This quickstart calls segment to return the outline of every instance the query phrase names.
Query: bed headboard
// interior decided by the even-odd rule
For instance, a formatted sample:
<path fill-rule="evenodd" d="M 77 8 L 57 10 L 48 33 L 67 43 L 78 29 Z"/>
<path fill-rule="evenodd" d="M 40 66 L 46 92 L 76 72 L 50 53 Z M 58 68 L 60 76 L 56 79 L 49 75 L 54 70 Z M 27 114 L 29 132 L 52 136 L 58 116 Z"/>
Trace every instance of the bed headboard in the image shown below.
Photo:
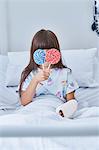
<path fill-rule="evenodd" d="M 97 43 L 97 37 L 95 33 L 91 30 L 91 25 L 93 21 L 93 0 L 1 0 L 0 3 L 0 48 L 2 52 L 2 53 L 8 51 L 20 51 L 29 50 L 32 38 L 33 35 L 39 30 L 43 28 L 48 29 L 49 29 L 55 32 L 58 37 L 61 47 L 61 49 L 87 48 L 96 47 Z"/>

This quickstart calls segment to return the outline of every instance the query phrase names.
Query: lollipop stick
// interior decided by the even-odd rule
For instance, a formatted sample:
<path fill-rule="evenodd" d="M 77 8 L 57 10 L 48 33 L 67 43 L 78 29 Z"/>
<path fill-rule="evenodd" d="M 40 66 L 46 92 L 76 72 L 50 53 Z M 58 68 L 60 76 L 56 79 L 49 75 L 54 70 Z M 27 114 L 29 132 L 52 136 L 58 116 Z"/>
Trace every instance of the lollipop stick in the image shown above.
<path fill-rule="evenodd" d="M 42 64 L 42 68 L 44 72 L 44 64 Z"/>
<path fill-rule="evenodd" d="M 49 64 L 48 69 L 50 69 L 51 64 Z"/>

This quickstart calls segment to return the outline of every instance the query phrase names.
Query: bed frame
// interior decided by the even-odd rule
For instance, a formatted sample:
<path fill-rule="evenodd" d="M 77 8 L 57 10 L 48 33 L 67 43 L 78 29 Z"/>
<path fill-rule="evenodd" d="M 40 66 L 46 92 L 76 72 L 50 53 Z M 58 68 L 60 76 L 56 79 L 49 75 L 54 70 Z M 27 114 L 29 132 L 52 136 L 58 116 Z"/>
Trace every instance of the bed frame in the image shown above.
<path fill-rule="evenodd" d="M 56 137 L 60 136 L 64 137 L 69 136 L 67 137 L 87 136 L 87 137 L 90 136 L 99 136 L 99 129 L 97 124 L 91 125 L 84 123 L 86 124 L 79 125 L 79 124 L 77 125 L 71 124 L 64 126 L 63 125 L 59 126 L 53 126 L 55 125 L 47 126 L 49 125 L 33 126 L 29 125 L 23 126 L 3 126 L 1 127 L 0 125 L 0 137 L 42 137 L 40 136 L 45 137 Z"/>
<path fill-rule="evenodd" d="M 60 41 L 61 49 L 75 49 L 88 48 L 97 47 L 97 38 L 96 33 L 91 30 L 91 25 L 93 21 L 93 0 L 37 0 L 1 0 L 0 3 L 0 46 L 0 53 L 3 54 L 7 54 L 8 51 L 20 51 L 29 50 L 30 48 L 32 36 L 39 30 L 43 28 L 48 29 L 49 29 L 55 32 L 58 37 L 59 41 Z M 82 126 L 78 124 L 78 126 L 76 125 L 74 130 L 73 131 L 72 124 L 71 125 L 63 126 L 55 126 L 49 127 L 45 125 L 43 126 L 24 126 L 19 127 L 15 126 L 0 126 L 0 136 L 3 137 L 19 137 L 26 136 L 24 137 L 30 136 L 28 137 L 35 136 L 95 136 L 99 136 L 99 130 L 96 125 L 94 125 L 82 124 Z"/>

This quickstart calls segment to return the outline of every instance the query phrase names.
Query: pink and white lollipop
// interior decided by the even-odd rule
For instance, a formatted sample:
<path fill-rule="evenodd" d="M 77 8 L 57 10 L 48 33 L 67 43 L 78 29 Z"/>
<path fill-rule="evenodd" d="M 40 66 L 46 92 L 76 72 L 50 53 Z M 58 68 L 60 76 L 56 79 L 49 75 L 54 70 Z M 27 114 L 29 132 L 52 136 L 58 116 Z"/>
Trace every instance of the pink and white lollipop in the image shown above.
<path fill-rule="evenodd" d="M 61 58 L 60 52 L 56 49 L 53 48 L 53 49 L 48 50 L 46 53 L 46 58 L 45 56 L 46 62 L 47 62 L 51 65 L 52 64 L 57 64 L 60 60 L 60 56 Z"/>

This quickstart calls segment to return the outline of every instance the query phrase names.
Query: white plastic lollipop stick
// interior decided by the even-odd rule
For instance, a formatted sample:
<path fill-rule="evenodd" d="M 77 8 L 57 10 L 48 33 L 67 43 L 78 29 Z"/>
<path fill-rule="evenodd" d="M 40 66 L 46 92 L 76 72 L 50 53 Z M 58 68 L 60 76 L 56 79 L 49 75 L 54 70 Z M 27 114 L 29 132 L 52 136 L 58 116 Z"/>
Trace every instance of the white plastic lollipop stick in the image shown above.
<path fill-rule="evenodd" d="M 50 69 L 51 65 L 49 62 L 48 69 Z"/>
<path fill-rule="evenodd" d="M 42 68 L 44 72 L 44 64 L 42 64 Z"/>

